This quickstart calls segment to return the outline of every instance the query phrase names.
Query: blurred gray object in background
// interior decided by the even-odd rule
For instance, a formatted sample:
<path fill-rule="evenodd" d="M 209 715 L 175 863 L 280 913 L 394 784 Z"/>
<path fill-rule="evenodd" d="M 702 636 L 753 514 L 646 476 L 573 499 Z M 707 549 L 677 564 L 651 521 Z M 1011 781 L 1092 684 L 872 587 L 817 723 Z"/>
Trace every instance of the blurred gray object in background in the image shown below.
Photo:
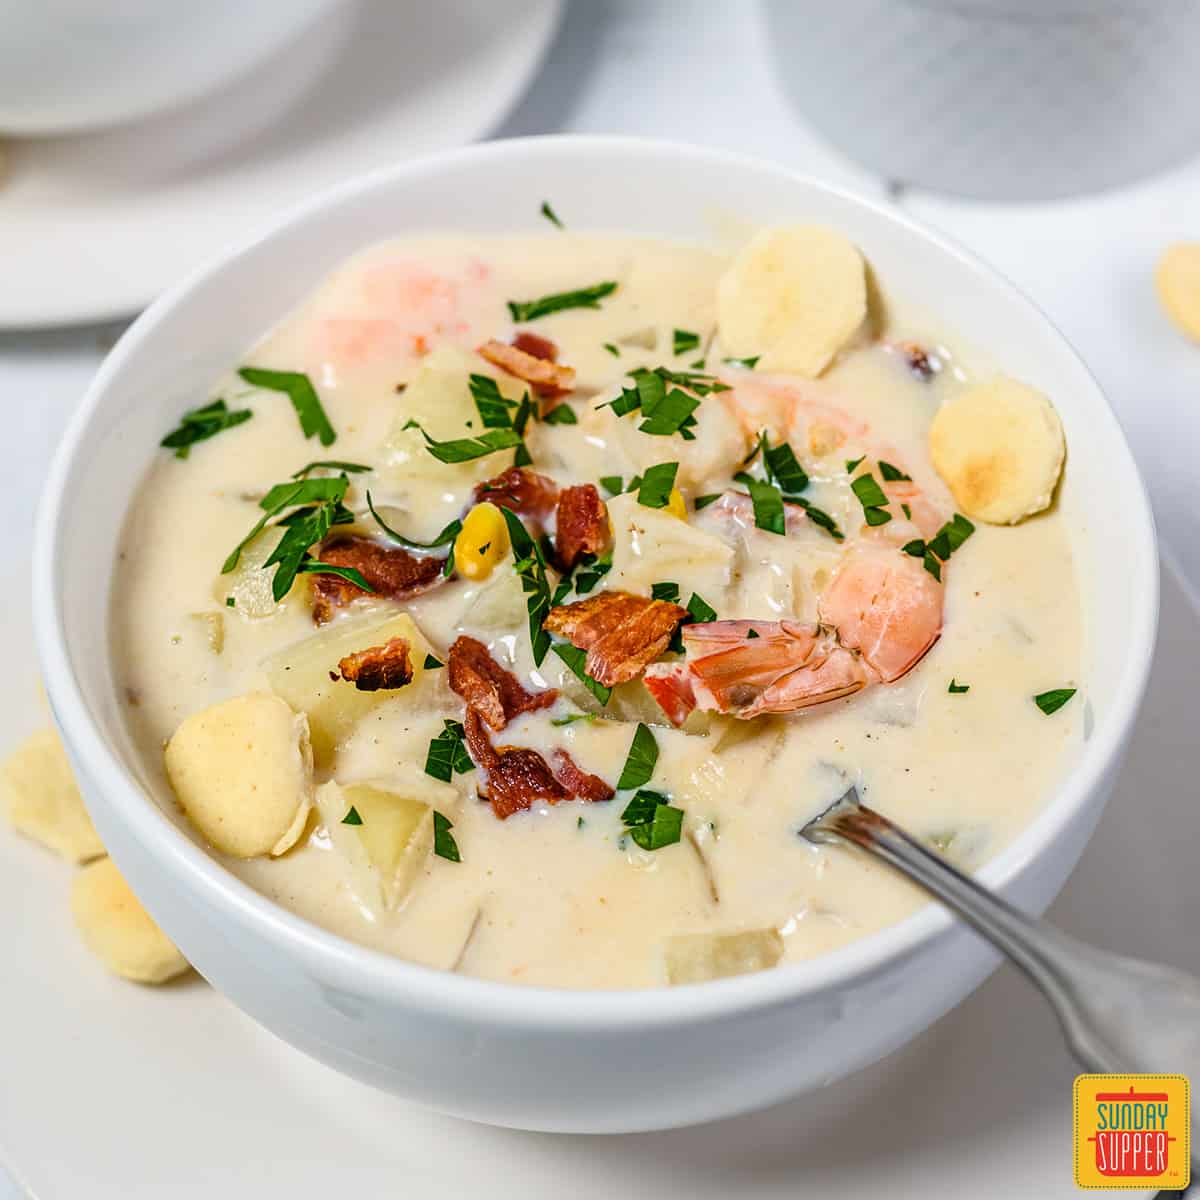
<path fill-rule="evenodd" d="M 782 86 L 807 120 L 842 151 L 893 181 L 994 200 L 1039 200 L 1116 186 L 1190 158 L 1200 149 L 1200 0 L 764 0 L 769 41 Z"/>

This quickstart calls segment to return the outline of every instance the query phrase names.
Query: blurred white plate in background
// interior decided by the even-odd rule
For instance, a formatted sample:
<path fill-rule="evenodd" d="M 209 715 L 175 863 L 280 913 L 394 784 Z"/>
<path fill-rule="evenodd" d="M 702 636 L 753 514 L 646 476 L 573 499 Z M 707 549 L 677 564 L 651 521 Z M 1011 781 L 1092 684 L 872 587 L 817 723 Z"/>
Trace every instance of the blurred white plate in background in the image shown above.
<path fill-rule="evenodd" d="M 30 328 L 103 320 L 137 311 L 180 276 L 306 197 L 353 174 L 478 138 L 503 119 L 534 76 L 557 25 L 563 0 L 440 0 L 435 4 L 357 0 L 335 10 L 297 44 L 215 96 L 172 113 L 118 129 L 68 137 L 10 141 L 4 146 L 0 180 L 0 260 L 4 265 L 4 286 L 0 290 L 0 328 Z"/>

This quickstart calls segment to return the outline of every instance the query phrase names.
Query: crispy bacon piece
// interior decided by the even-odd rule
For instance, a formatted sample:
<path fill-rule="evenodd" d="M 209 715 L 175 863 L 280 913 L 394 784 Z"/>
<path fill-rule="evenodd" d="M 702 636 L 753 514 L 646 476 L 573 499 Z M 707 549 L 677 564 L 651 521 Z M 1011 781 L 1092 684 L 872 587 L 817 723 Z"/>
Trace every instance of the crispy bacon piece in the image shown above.
<path fill-rule="evenodd" d="M 328 539 L 318 548 L 317 557 L 328 564 L 357 569 L 379 597 L 391 599 L 404 599 L 427 589 L 440 579 L 445 559 L 429 556 L 418 556 L 401 547 L 385 546 L 367 538 L 351 535 L 340 535 Z M 341 577 L 314 573 L 311 577 L 314 622 L 319 625 L 331 619 L 336 609 L 369 594 Z"/>
<path fill-rule="evenodd" d="M 394 637 L 382 645 L 372 647 L 356 652 L 341 659 L 338 664 L 342 679 L 353 683 L 359 691 L 372 691 L 397 689 L 410 683 L 413 677 L 409 643 L 405 638 Z"/>
<path fill-rule="evenodd" d="M 552 608 L 543 624 L 547 631 L 561 635 L 578 648 L 587 651 L 585 670 L 593 679 L 605 686 L 613 686 L 635 678 L 647 665 L 664 652 L 675 630 L 688 615 L 686 610 L 675 604 L 622 592 L 610 591 Z"/>
<path fill-rule="evenodd" d="M 590 802 L 605 802 L 612 799 L 615 790 L 598 776 L 584 771 L 577 765 L 566 750 L 560 748 L 553 751 L 554 765 L 554 772 L 558 780 L 574 798 Z"/>
<path fill-rule="evenodd" d="M 475 710 L 492 729 L 500 731 L 514 718 L 522 713 L 543 708 L 554 703 L 558 695 L 557 691 L 550 689 L 535 693 L 528 692 L 513 674 L 495 661 L 483 643 L 469 636 L 460 636 L 450 648 L 447 665 L 449 687 L 464 699 L 469 709 Z"/>
<path fill-rule="evenodd" d="M 575 370 L 568 366 L 560 365 L 551 358 L 528 352 L 516 345 L 491 339 L 477 348 L 478 354 L 507 373 L 530 384 L 535 392 L 544 396 L 555 396 L 571 390 L 575 380 Z"/>
<path fill-rule="evenodd" d="M 523 331 L 516 334 L 511 341 L 511 345 L 536 358 L 556 362 L 558 357 L 558 346 L 551 340 L 529 331 Z"/>
<path fill-rule="evenodd" d="M 595 485 L 585 484 L 563 488 L 558 499 L 556 520 L 555 551 L 557 562 L 566 571 L 571 570 L 583 552 L 598 556 L 608 544 L 610 529 L 606 507 Z"/>
<path fill-rule="evenodd" d="M 492 745 L 483 718 L 477 710 L 468 707 L 465 719 L 465 740 L 471 757 L 485 777 L 485 784 L 479 791 L 480 796 L 490 802 L 496 817 L 502 820 L 539 802 L 552 804 L 574 798 L 590 802 L 603 802 L 611 799 L 615 792 L 602 779 L 579 768 L 564 749 L 554 751 L 555 765 L 553 771 L 541 754 L 530 748 Z"/>
<path fill-rule="evenodd" d="M 551 479 L 526 468 L 512 467 L 501 474 L 477 485 L 473 493 L 473 502 L 478 503 L 484 501 L 509 509 L 534 526 L 531 532 L 537 538 L 544 530 L 544 526 L 556 508 L 559 496 L 559 486 Z"/>
<path fill-rule="evenodd" d="M 464 722 L 467 747 L 474 761 L 486 777 L 485 788 L 480 788 L 479 795 L 490 802 L 497 818 L 503 820 L 517 812 L 529 809 L 535 802 L 544 801 L 553 804 L 569 798 L 567 790 L 554 776 L 546 762 L 537 751 L 525 748 L 492 746 L 482 718 L 476 709 L 468 708 Z"/>

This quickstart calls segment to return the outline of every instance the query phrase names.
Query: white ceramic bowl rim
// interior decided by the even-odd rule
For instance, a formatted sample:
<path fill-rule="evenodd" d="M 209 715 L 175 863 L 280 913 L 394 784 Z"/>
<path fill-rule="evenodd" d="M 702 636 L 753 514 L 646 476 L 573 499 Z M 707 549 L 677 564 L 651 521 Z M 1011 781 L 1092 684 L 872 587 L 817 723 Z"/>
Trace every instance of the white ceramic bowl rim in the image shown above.
<path fill-rule="evenodd" d="M 639 160 L 675 155 L 735 170 L 773 171 L 867 209 L 917 235 L 980 279 L 980 285 L 1004 292 L 1054 326 L 1012 283 L 956 244 L 892 210 L 793 172 L 746 156 L 652 139 L 558 135 L 486 143 L 429 156 L 349 181 L 292 210 L 287 217 L 220 260 L 200 268 L 162 296 L 137 319 L 105 360 L 63 435 L 46 482 L 37 517 L 33 571 L 35 632 L 51 706 L 71 752 L 137 839 L 155 847 L 171 872 L 187 878 L 220 916 L 252 928 L 257 935 L 280 946 L 319 976 L 368 995 L 393 996 L 429 1011 L 508 1026 L 602 1031 L 669 1026 L 782 1004 L 798 996 L 838 987 L 845 980 L 872 976 L 947 930 L 953 918 L 932 902 L 904 920 L 819 957 L 768 971 L 690 986 L 637 991 L 575 990 L 520 986 L 451 974 L 356 945 L 278 906 L 234 876 L 172 824 L 132 778 L 93 722 L 75 675 L 63 625 L 59 555 L 61 532 L 71 515 L 61 503 L 76 463 L 87 454 L 89 429 L 112 378 L 155 334 L 156 327 L 190 290 L 242 252 L 295 221 L 383 185 L 436 172 L 465 158 L 502 161 L 516 148 L 527 154 L 556 156 L 599 149 Z M 981 883 L 999 889 L 1051 845 L 1082 806 L 1127 738 L 1147 683 L 1157 626 L 1158 568 L 1153 520 L 1145 489 L 1126 446 L 1126 472 L 1135 485 L 1121 497 L 1137 535 L 1130 541 L 1128 573 L 1146 585 L 1127 635 L 1128 649 L 1119 688 L 1063 785 L 1020 835 L 977 874 Z M 1098 406 L 1094 420 L 1120 428 L 1093 378 Z M 1077 357 L 1060 332 L 1064 353 Z"/>

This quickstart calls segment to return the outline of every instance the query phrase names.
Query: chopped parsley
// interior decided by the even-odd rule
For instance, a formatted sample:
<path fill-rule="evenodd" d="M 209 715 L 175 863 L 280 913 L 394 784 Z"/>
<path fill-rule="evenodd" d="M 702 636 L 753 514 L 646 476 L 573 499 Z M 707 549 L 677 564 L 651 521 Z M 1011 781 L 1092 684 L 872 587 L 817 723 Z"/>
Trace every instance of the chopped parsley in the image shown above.
<path fill-rule="evenodd" d="M 793 495 L 802 492 L 808 487 L 809 477 L 798 461 L 793 450 L 787 442 L 782 442 L 773 447 L 769 445 L 764 432 L 762 437 L 764 464 L 769 478 L 776 483 L 784 495 Z"/>
<path fill-rule="evenodd" d="M 594 558 L 590 555 L 582 556 L 571 578 L 576 594 L 583 595 L 591 591 L 596 585 L 611 569 L 612 561 L 611 548 L 598 558 Z"/>
<path fill-rule="evenodd" d="M 747 632 L 746 636 L 748 640 L 757 639 L 761 636 L 760 635 L 755 628 L 750 628 Z"/>
<path fill-rule="evenodd" d="M 514 322 L 528 322 L 559 311 L 576 308 L 599 309 L 599 301 L 616 291 L 618 284 L 614 281 L 606 281 L 595 285 L 569 292 L 553 294 L 527 301 L 508 301 L 507 306 Z"/>
<path fill-rule="evenodd" d="M 892 519 L 892 515 L 885 507 L 889 501 L 879 484 L 871 474 L 867 472 L 854 478 L 851 483 L 851 488 L 863 507 L 864 518 L 868 526 L 877 526 L 887 523 Z"/>
<path fill-rule="evenodd" d="M 433 670 L 443 668 L 445 664 L 430 653 L 427 653 L 423 662 L 423 668 L 427 670 Z"/>
<path fill-rule="evenodd" d="M 696 512 L 700 511 L 720 499 L 722 493 L 714 493 L 696 497 L 693 502 L 693 507 Z"/>
<path fill-rule="evenodd" d="M 678 433 L 688 440 L 695 439 L 691 428 L 697 423 L 693 415 L 701 402 L 699 397 L 687 393 L 675 387 L 648 413 L 644 405 L 642 410 L 645 418 L 638 426 L 639 431 L 649 435 L 668 436 Z"/>
<path fill-rule="evenodd" d="M 416 428 L 424 437 L 428 451 L 441 462 L 450 464 L 470 461 L 507 448 L 522 445 L 521 434 L 512 428 L 491 428 L 478 436 L 440 441 L 430 436 L 416 421 L 407 421 L 404 428 Z"/>
<path fill-rule="evenodd" d="M 434 810 L 433 815 L 434 845 L 433 852 L 437 856 L 455 863 L 461 862 L 461 856 L 454 837 L 450 831 L 453 827 L 453 823 L 439 811 Z"/>
<path fill-rule="evenodd" d="M 700 336 L 694 332 L 675 328 L 673 332 L 673 352 L 676 357 L 696 349 L 700 346 Z"/>
<path fill-rule="evenodd" d="M 347 813 L 342 819 L 340 823 L 349 826 L 361 826 L 363 822 L 362 818 L 355 807 L 352 804 Z"/>
<path fill-rule="evenodd" d="M 316 436 L 322 445 L 331 445 L 336 439 L 336 434 L 322 406 L 315 388 L 306 374 L 298 372 L 280 371 L 251 367 L 240 368 L 238 374 L 243 380 L 253 386 L 287 394 L 297 415 L 303 433 L 306 438 Z"/>
<path fill-rule="evenodd" d="M 449 523 L 429 542 L 422 542 L 406 537 L 387 524 L 374 507 L 371 494 L 368 490 L 366 497 L 368 508 L 373 518 L 387 536 L 398 543 L 408 548 L 420 550 L 432 550 L 448 544 L 451 548 L 442 573 L 448 578 L 454 571 L 454 558 L 453 545 L 462 527 L 462 521 L 456 518 Z"/>
<path fill-rule="evenodd" d="M 166 435 L 159 444 L 163 447 L 174 450 L 176 458 L 186 459 L 193 444 L 207 439 L 226 429 L 232 428 L 250 419 L 254 413 L 249 409 L 229 410 L 224 399 L 217 399 L 208 404 L 185 412 L 181 418 L 179 427 Z"/>
<path fill-rule="evenodd" d="M 706 623 L 716 620 L 718 612 L 696 593 L 693 593 L 686 607 L 693 622 L 700 623 Z"/>
<path fill-rule="evenodd" d="M 620 357 L 620 350 L 616 345 L 610 342 L 603 343 L 603 348 L 609 353 L 615 357 Z"/>
<path fill-rule="evenodd" d="M 727 357 L 722 360 L 725 364 L 749 370 L 753 370 L 761 356 L 757 355 L 743 358 L 733 357 Z"/>
<path fill-rule="evenodd" d="M 898 469 L 893 465 L 883 460 L 878 460 L 878 465 L 882 479 L 886 482 L 911 481 L 911 477 Z"/>
<path fill-rule="evenodd" d="M 353 514 L 342 504 L 348 485 L 346 475 L 333 478 L 306 479 L 274 485 L 258 503 L 264 513 L 223 563 L 221 573 L 226 575 L 236 569 L 243 549 L 266 527 L 271 518 L 279 517 L 275 527 L 284 527 L 284 533 L 262 568 L 276 567 L 272 580 L 272 594 L 277 603 L 289 591 L 302 565 L 309 548 L 322 540 L 333 525 L 353 523 Z M 329 573 L 337 573 L 321 563 Z M 282 515 L 286 509 L 293 509 L 286 515 Z"/>
<path fill-rule="evenodd" d="M 543 415 L 541 419 L 543 423 L 555 425 L 574 425 L 578 423 L 576 414 L 572 408 L 566 401 L 562 401 Z"/>
<path fill-rule="evenodd" d="M 1047 716 L 1051 715 L 1063 707 L 1078 691 L 1074 688 L 1058 688 L 1033 696 L 1034 701 L 1040 710 Z"/>
<path fill-rule="evenodd" d="M 922 558 L 924 567 L 936 580 L 941 581 L 941 566 L 974 532 L 975 527 L 966 517 L 956 513 L 953 518 L 944 524 L 934 537 L 927 543 L 921 539 L 913 539 L 903 545 L 900 551 L 911 556 Z"/>
<path fill-rule="evenodd" d="M 827 513 L 802 497 L 798 496 L 789 497 L 789 502 L 797 504 L 802 507 L 810 521 L 819 528 L 826 532 L 836 541 L 841 541 L 845 538 L 833 518 Z"/>
<path fill-rule="evenodd" d="M 669 501 L 671 492 L 674 486 L 679 464 L 675 462 L 656 464 L 645 471 L 639 483 L 637 494 L 638 503 L 647 507 L 659 509 L 666 507 Z"/>
<path fill-rule="evenodd" d="M 231 608 L 236 607 L 236 598 L 233 596 L 227 596 L 225 600 L 226 606 Z"/>
<path fill-rule="evenodd" d="M 357 569 L 323 562 L 316 559 L 302 559 L 295 573 L 325 574 L 339 577 L 359 588 L 369 593 L 374 593 L 375 589 L 371 586 Z"/>
<path fill-rule="evenodd" d="M 550 646 L 550 636 L 542 627 L 551 606 L 550 586 L 547 579 L 545 559 L 542 549 L 532 538 L 518 516 L 505 506 L 500 509 L 506 524 L 514 558 L 514 568 L 521 582 L 527 603 L 531 649 L 535 664 L 540 666 Z"/>
<path fill-rule="evenodd" d="M 598 719 L 596 714 L 585 712 L 579 712 L 570 714 L 566 716 L 552 719 L 550 723 L 555 727 L 563 727 L 581 721 L 590 723 Z"/>
<path fill-rule="evenodd" d="M 865 459 L 865 454 L 856 459 L 846 461 L 845 466 L 847 474 L 852 474 Z"/>
<path fill-rule="evenodd" d="M 970 684 L 960 684 L 953 677 L 948 685 L 948 694 L 964 694 L 970 691 Z"/>
<path fill-rule="evenodd" d="M 656 740 L 652 731 L 645 723 L 638 723 L 623 767 L 617 785 L 617 790 L 623 790 L 640 788 L 649 781 L 654 772 L 659 752 Z"/>
<path fill-rule="evenodd" d="M 443 731 L 430 741 L 424 770 L 426 774 L 449 784 L 454 773 L 467 773 L 475 767 L 467 751 L 465 743 L 465 731 L 463 723 L 443 718 Z"/>
<path fill-rule="evenodd" d="M 639 790 L 630 801 L 621 815 L 621 819 L 630 837 L 642 850 L 653 851 L 680 842 L 682 830 L 683 810 L 671 806 L 667 798 L 659 793 L 647 790 Z"/>
<path fill-rule="evenodd" d="M 746 485 L 749 492 L 753 507 L 755 524 L 758 528 L 783 536 L 786 531 L 785 513 L 782 495 L 778 487 L 770 483 L 758 480 L 742 471 L 733 477 Z"/>
<path fill-rule="evenodd" d="M 549 221 L 560 230 L 566 229 L 564 225 L 553 209 L 548 201 L 543 201 L 540 211 L 541 215 Z"/>
<path fill-rule="evenodd" d="M 678 603 L 680 596 L 680 589 L 678 583 L 668 581 L 652 583 L 651 593 L 652 599 L 665 601 L 672 603 Z"/>
<path fill-rule="evenodd" d="M 495 379 L 486 375 L 473 373 L 469 377 L 468 386 L 483 425 L 486 429 L 513 429 L 513 415 L 510 410 L 517 407 L 517 403 L 503 396 Z"/>
<path fill-rule="evenodd" d="M 367 473 L 374 469 L 370 465 L 338 460 L 318 460 L 307 464 L 292 474 L 291 479 L 301 479 L 305 478 L 314 471 L 324 469 L 337 471 L 345 473 Z"/>
<path fill-rule="evenodd" d="M 612 496 L 620 494 L 623 490 L 623 477 L 618 475 L 611 475 L 598 478 L 600 485 Z"/>
<path fill-rule="evenodd" d="M 613 689 L 600 683 L 586 672 L 586 653 L 568 642 L 555 642 L 552 647 L 555 653 L 581 681 L 602 706 L 607 705 Z"/>

